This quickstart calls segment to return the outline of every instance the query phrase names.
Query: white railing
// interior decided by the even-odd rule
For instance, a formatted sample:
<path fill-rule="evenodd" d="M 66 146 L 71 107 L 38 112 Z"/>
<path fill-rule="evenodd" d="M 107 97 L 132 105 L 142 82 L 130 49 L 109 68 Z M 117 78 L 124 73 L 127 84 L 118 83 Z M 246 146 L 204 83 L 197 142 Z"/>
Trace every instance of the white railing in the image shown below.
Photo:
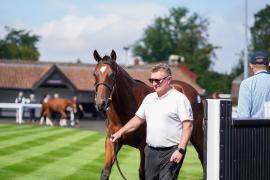
<path fill-rule="evenodd" d="M 16 123 L 22 124 L 24 122 L 23 118 L 23 114 L 24 108 L 40 108 L 43 106 L 40 104 L 30 104 L 14 103 L 0 103 L 0 109 L 16 109 L 18 114 L 16 116 Z"/>

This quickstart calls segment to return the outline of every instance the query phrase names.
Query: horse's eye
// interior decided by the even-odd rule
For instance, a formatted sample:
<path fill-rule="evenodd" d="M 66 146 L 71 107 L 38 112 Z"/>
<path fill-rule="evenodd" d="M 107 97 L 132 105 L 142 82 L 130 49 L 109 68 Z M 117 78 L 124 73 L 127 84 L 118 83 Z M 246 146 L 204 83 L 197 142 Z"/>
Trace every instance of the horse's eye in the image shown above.
<path fill-rule="evenodd" d="M 114 72 L 110 74 L 109 78 L 112 80 L 114 80 L 115 74 Z"/>

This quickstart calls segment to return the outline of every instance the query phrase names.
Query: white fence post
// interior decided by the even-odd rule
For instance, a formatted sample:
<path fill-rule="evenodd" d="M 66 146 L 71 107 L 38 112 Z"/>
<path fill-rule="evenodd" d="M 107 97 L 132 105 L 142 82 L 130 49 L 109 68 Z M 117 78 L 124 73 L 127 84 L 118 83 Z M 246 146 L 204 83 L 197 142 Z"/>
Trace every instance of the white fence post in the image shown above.
<path fill-rule="evenodd" d="M 218 99 L 207 99 L 207 141 L 206 145 L 207 151 L 207 163 L 206 172 L 207 176 L 206 179 L 209 180 L 218 180 L 219 178 L 219 162 L 220 158 L 219 156 L 220 148 L 219 150 L 220 144 L 220 100 Z"/>

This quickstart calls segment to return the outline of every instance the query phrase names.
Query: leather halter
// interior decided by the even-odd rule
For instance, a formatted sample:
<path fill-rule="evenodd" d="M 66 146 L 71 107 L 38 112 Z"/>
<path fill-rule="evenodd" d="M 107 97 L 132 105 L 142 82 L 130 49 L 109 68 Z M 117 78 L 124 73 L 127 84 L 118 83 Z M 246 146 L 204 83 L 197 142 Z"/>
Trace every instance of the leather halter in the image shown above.
<path fill-rule="evenodd" d="M 107 106 L 106 109 L 108 108 L 112 100 L 112 96 L 116 87 L 116 80 L 118 69 L 117 65 L 116 67 L 116 71 L 113 66 L 113 65 L 110 60 L 103 60 L 101 61 L 105 64 L 107 64 L 116 72 L 112 73 L 114 74 L 113 79 L 114 77 L 113 82 L 110 86 L 110 84 L 106 82 L 100 82 L 95 84 L 95 91 L 97 94 L 98 86 L 102 85 L 109 89 L 110 93 L 106 106 Z M 100 60 L 99 62 L 101 62 Z"/>

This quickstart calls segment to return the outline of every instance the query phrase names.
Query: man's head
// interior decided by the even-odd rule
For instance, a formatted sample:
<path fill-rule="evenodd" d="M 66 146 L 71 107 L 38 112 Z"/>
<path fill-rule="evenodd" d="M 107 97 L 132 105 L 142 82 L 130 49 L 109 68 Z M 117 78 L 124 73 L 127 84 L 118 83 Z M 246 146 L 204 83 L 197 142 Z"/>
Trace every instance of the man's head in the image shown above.
<path fill-rule="evenodd" d="M 252 56 L 250 60 L 250 66 L 253 72 L 256 72 L 258 70 L 266 69 L 266 68 L 268 65 L 269 64 L 267 55 L 263 52 L 262 51 L 258 51 L 256 52 L 252 55 Z"/>
<path fill-rule="evenodd" d="M 35 97 L 35 95 L 34 94 L 30 94 L 30 99 L 34 99 Z"/>
<path fill-rule="evenodd" d="M 77 101 L 78 99 L 77 95 L 76 97 L 75 95 L 73 98 L 73 101 Z"/>
<path fill-rule="evenodd" d="M 156 92 L 161 94 L 166 93 L 169 88 L 170 90 L 171 74 L 172 76 L 171 70 L 167 64 L 159 63 L 152 68 L 151 73 L 149 80 L 152 84 Z"/>
<path fill-rule="evenodd" d="M 20 97 L 24 96 L 23 95 L 23 92 L 19 92 L 18 95 Z"/>

